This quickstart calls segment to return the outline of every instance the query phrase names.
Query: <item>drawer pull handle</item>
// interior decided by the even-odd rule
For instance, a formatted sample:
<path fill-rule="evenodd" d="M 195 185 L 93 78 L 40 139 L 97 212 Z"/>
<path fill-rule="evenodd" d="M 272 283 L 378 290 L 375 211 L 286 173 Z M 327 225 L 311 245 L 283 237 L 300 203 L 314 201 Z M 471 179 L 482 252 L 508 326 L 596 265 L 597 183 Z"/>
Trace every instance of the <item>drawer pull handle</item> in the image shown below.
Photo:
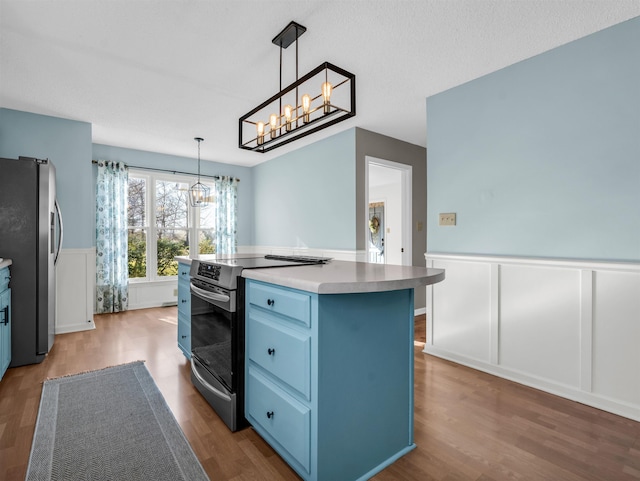
<path fill-rule="evenodd" d="M 271 419 L 273 416 L 274 418 L 274 412 L 272 411 L 270 411 L 266 413 L 268 418 Z"/>
<path fill-rule="evenodd" d="M 271 348 L 268 348 L 268 355 L 274 355 L 275 353 L 275 349 Z"/>
<path fill-rule="evenodd" d="M 182 335 L 181 338 L 184 339 L 188 337 L 186 335 Z"/>
<path fill-rule="evenodd" d="M 273 306 L 275 304 L 275 300 L 271 299 L 267 299 L 267 303 L 269 306 Z"/>
<path fill-rule="evenodd" d="M 185 299 L 181 299 L 181 303 L 185 303 L 188 301 Z"/>

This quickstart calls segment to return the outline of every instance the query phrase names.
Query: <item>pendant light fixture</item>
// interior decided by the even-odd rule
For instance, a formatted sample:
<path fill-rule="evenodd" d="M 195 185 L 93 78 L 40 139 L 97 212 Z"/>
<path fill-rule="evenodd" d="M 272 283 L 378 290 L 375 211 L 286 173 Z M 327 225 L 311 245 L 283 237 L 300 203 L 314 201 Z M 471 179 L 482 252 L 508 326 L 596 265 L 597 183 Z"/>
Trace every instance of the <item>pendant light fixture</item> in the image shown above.
<path fill-rule="evenodd" d="M 306 31 L 306 27 L 292 21 L 271 41 L 280 48 L 280 92 L 275 95 L 239 119 L 239 148 L 263 153 L 345 120 L 356 115 L 355 102 L 355 75 L 327 62 L 325 62 L 301 78 L 298 78 L 298 38 Z M 282 52 L 294 42 L 296 46 L 296 81 L 284 89 L 282 87 Z"/>
<path fill-rule="evenodd" d="M 202 207 L 207 206 L 209 202 L 209 198 L 210 188 L 206 186 L 200 182 L 200 143 L 205 139 L 198 137 L 193 138 L 198 142 L 198 173 L 197 182 L 189 188 L 189 192 L 190 202 L 193 207 Z"/>

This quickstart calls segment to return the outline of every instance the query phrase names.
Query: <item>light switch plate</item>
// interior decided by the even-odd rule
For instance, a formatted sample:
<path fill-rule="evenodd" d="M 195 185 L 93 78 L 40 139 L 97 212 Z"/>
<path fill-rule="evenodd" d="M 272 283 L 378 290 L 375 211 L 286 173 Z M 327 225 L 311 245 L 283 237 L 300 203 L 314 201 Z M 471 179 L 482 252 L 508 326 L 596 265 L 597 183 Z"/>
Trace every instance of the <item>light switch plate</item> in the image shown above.
<path fill-rule="evenodd" d="M 439 216 L 439 225 L 444 226 L 455 226 L 456 224 L 456 213 L 440 213 Z"/>

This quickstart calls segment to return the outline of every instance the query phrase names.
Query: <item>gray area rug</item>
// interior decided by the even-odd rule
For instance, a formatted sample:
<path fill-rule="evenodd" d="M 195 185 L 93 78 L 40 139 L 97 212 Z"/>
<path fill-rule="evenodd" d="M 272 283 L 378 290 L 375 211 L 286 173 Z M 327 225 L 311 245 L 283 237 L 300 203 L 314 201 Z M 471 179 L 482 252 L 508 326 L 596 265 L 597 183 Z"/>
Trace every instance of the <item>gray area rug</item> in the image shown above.
<path fill-rule="evenodd" d="M 43 385 L 41 400 L 27 473 L 26 481 L 47 480 L 174 480 L 209 480 L 151 376 L 142 362 L 137 362 L 47 381 Z"/>

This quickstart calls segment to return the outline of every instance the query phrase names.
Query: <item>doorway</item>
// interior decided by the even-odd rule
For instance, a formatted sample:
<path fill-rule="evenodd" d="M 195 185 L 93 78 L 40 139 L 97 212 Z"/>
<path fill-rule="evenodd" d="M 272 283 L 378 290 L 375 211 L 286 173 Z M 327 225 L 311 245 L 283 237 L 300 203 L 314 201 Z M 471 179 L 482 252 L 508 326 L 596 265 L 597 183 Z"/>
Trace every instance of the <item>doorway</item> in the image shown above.
<path fill-rule="evenodd" d="M 369 262 L 382 264 L 386 263 L 385 250 L 385 200 L 374 200 L 374 196 L 370 194 L 368 222 L 369 252 Z"/>
<path fill-rule="evenodd" d="M 411 208 L 411 185 L 412 166 L 382 159 L 367 156 L 365 160 L 366 164 L 365 175 L 365 201 L 367 225 L 365 231 L 367 237 L 365 241 L 367 262 L 403 265 L 412 265 Z"/>

